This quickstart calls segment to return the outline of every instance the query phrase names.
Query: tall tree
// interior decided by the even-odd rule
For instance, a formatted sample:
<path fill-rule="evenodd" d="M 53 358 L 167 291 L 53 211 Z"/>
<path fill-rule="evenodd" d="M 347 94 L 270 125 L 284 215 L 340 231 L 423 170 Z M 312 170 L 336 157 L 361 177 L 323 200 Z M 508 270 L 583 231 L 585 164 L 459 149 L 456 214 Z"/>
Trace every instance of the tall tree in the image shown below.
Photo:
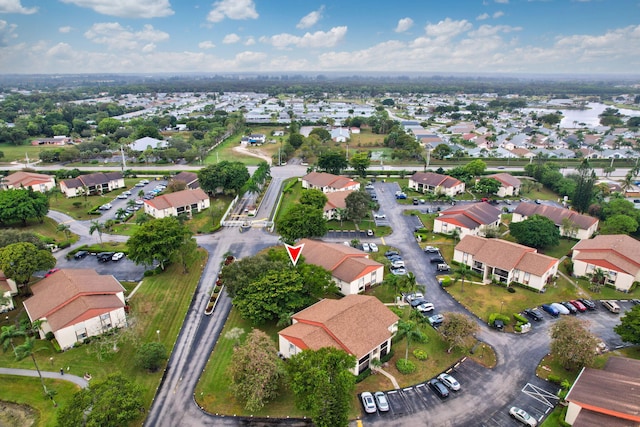
<path fill-rule="evenodd" d="M 0 249 L 0 268 L 5 274 L 9 278 L 13 279 L 22 289 L 23 295 L 31 294 L 28 285 L 31 278 L 36 271 L 48 270 L 55 266 L 56 260 L 49 250 L 38 249 L 36 246 L 28 242 L 21 242 L 8 245 L 4 248 Z"/>
<path fill-rule="evenodd" d="M 465 264 L 459 264 L 453 269 L 454 277 L 455 281 L 461 280 L 461 292 L 464 292 L 464 286 L 465 280 L 469 278 L 471 275 L 471 270 L 469 266 Z"/>
<path fill-rule="evenodd" d="M 574 317 L 565 317 L 554 324 L 551 329 L 551 355 L 566 369 L 572 370 L 579 369 L 584 366 L 591 366 L 595 358 L 595 350 L 598 343 L 599 339 L 589 332 L 584 322 Z"/>
<path fill-rule="evenodd" d="M 365 178 L 367 174 L 367 170 L 370 166 L 371 162 L 369 152 L 363 151 L 359 151 L 352 155 L 349 161 L 350 166 L 355 170 L 360 177 Z"/>
<path fill-rule="evenodd" d="M 251 413 L 263 408 L 265 404 L 277 397 L 279 388 L 285 374 L 284 364 L 277 354 L 277 349 L 272 339 L 266 333 L 254 328 L 248 335 L 244 344 L 234 348 L 231 364 L 232 388 L 235 395 L 245 403 L 245 409 Z"/>
<path fill-rule="evenodd" d="M 464 314 L 450 312 L 444 314 L 444 320 L 439 330 L 442 334 L 449 345 L 447 352 L 450 353 L 455 347 L 464 348 L 465 342 L 479 330 L 479 327 L 477 323 Z"/>
<path fill-rule="evenodd" d="M 474 177 L 481 175 L 486 169 L 487 165 L 483 160 L 479 159 L 475 159 L 466 164 L 463 168 L 466 173 Z"/>
<path fill-rule="evenodd" d="M 420 326 L 416 322 L 412 321 L 408 321 L 400 320 L 398 323 L 398 331 L 396 337 L 398 339 L 406 338 L 405 356 L 405 360 L 408 360 L 409 349 L 411 341 L 422 342 L 426 342 L 428 338 L 420 329 Z"/>
<path fill-rule="evenodd" d="M 329 347 L 325 347 L 316 351 L 312 350 L 305 350 L 291 357 L 286 365 L 290 386 L 295 396 L 296 404 L 301 410 L 309 411 L 315 425 L 319 427 L 346 427 L 349 422 L 349 414 L 352 396 L 355 389 L 355 377 L 350 370 L 354 368 L 356 361 L 355 357 L 341 350 Z"/>
<path fill-rule="evenodd" d="M 341 150 L 328 150 L 320 155 L 318 159 L 318 168 L 322 170 L 332 174 L 339 175 L 343 170 L 347 168 L 348 162 L 346 159 L 346 153 Z"/>
<path fill-rule="evenodd" d="M 328 199 L 326 195 L 320 190 L 314 189 L 308 189 L 303 191 L 299 201 L 302 204 L 311 206 L 315 208 L 324 210 L 326 204 Z"/>
<path fill-rule="evenodd" d="M 346 209 L 347 213 L 347 218 L 357 223 L 366 217 L 371 208 L 372 201 L 371 196 L 366 193 L 362 191 L 354 191 L 345 198 Z"/>
<path fill-rule="evenodd" d="M 45 395 L 49 395 L 49 393 L 43 379 L 42 374 L 35 358 L 34 351 L 35 338 L 27 336 L 22 344 L 14 347 L 14 353 L 17 360 L 21 360 L 27 357 L 31 357 L 39 377 Z"/>
<path fill-rule="evenodd" d="M 578 211 L 582 213 L 586 212 L 590 205 L 594 194 L 594 187 L 596 179 L 596 175 L 586 158 L 577 169 L 578 174 L 576 178 L 576 186 L 574 194 L 573 192 L 572 203 L 573 207 Z"/>
<path fill-rule="evenodd" d="M 481 178 L 475 185 L 475 190 L 477 193 L 489 195 L 492 194 L 496 194 L 500 188 L 501 185 L 500 182 L 493 178 Z"/>
<path fill-rule="evenodd" d="M 161 367 L 163 362 L 167 359 L 167 351 L 164 345 L 159 342 L 146 342 L 136 351 L 135 358 L 136 364 L 141 367 L 152 372 L 156 372 Z"/>
<path fill-rule="evenodd" d="M 177 251 L 182 251 L 192 235 L 191 231 L 175 217 L 165 217 L 167 218 L 154 219 L 144 223 L 134 232 L 127 242 L 129 252 L 127 256 L 137 264 L 143 264 L 150 265 L 155 261 L 159 262 L 161 269 L 165 269 L 165 263 L 170 260 Z"/>
<path fill-rule="evenodd" d="M 90 224 L 89 231 L 90 236 L 91 234 L 92 236 L 94 232 L 97 232 L 99 239 L 101 245 L 102 243 L 102 235 L 105 230 L 106 230 L 105 224 L 97 220 L 92 220 Z"/>
<path fill-rule="evenodd" d="M 281 218 L 277 223 L 277 230 L 286 242 L 293 243 L 298 239 L 306 237 L 320 237 L 325 235 L 327 231 L 327 224 L 323 214 L 323 210 L 308 205 L 300 204 L 291 207 Z"/>
<path fill-rule="evenodd" d="M 208 166 L 202 169 L 198 173 L 198 177 L 201 188 L 205 191 L 214 195 L 220 193 L 237 194 L 239 190 L 243 187 L 250 177 L 247 167 L 242 162 L 236 162 L 222 161 L 222 162 Z"/>
<path fill-rule="evenodd" d="M 550 247 L 558 244 L 560 236 L 559 230 L 555 225 L 553 221 L 546 217 L 539 215 L 534 215 L 529 218 L 520 222 L 512 222 L 509 226 L 510 234 L 516 239 L 518 243 L 536 248 Z"/>
<path fill-rule="evenodd" d="M 640 305 L 636 305 L 621 318 L 621 322 L 614 327 L 614 331 L 621 337 L 623 341 L 634 344 L 640 344 Z"/>
<path fill-rule="evenodd" d="M 19 221 L 25 226 L 28 220 L 32 219 L 36 219 L 41 222 L 46 215 L 49 209 L 49 199 L 45 194 L 31 190 L 21 189 L 9 189 L 0 192 L 0 225 L 4 224 L 8 224 Z"/>

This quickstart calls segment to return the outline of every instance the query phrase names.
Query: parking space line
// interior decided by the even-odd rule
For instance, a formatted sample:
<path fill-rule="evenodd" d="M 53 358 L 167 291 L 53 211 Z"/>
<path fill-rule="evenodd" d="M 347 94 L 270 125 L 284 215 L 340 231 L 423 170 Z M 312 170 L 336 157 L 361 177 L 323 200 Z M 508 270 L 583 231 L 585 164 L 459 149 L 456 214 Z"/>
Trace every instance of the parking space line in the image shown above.
<path fill-rule="evenodd" d="M 558 395 L 553 394 L 548 391 L 533 384 L 527 383 L 521 391 L 527 395 L 540 402 L 550 407 L 555 407 L 555 403 L 551 403 L 550 400 L 551 399 L 558 401 L 559 399 Z"/>

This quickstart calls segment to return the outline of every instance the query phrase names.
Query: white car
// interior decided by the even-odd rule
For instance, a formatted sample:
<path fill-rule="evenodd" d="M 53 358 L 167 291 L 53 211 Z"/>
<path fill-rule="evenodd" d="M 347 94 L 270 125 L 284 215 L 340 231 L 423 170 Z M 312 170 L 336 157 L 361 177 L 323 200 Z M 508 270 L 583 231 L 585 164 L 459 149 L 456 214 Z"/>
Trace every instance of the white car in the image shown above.
<path fill-rule="evenodd" d="M 370 251 L 373 252 L 378 252 L 379 250 L 378 246 L 374 243 L 369 243 Z"/>
<path fill-rule="evenodd" d="M 406 275 L 407 273 L 406 269 L 403 267 L 395 269 L 393 268 L 390 270 L 393 275 L 402 276 L 402 275 Z"/>
<path fill-rule="evenodd" d="M 365 242 L 366 243 L 362 243 L 362 250 L 365 252 L 370 252 L 371 250 L 370 246 L 369 244 Z"/>
<path fill-rule="evenodd" d="M 374 219 L 378 220 L 379 219 L 386 219 L 386 215 L 384 214 L 374 214 Z"/>
<path fill-rule="evenodd" d="M 439 249 L 436 247 L 431 246 L 427 246 L 424 248 L 424 252 L 429 253 L 435 253 L 439 252 Z"/>
<path fill-rule="evenodd" d="M 132 195 L 131 191 L 128 190 L 122 193 L 123 194 L 127 196 L 127 197 Z"/>
<path fill-rule="evenodd" d="M 416 307 L 417 310 L 423 313 L 433 311 L 435 307 L 434 308 L 434 304 L 427 302 L 421 304 Z"/>
<path fill-rule="evenodd" d="M 374 393 L 376 404 L 380 412 L 385 412 L 389 411 L 389 404 L 385 394 L 383 392 L 379 391 Z"/>
<path fill-rule="evenodd" d="M 407 295 L 405 298 L 408 301 L 406 302 L 410 302 L 417 299 L 423 299 L 424 297 L 424 295 L 422 293 L 418 292 Z"/>
<path fill-rule="evenodd" d="M 116 252 L 112 257 L 112 261 L 118 261 L 124 257 L 126 255 L 122 252 Z"/>
<path fill-rule="evenodd" d="M 136 205 L 142 205 L 144 204 L 144 200 L 140 199 L 137 199 L 135 202 Z"/>
<path fill-rule="evenodd" d="M 118 195 L 117 198 L 120 199 L 126 199 L 129 197 L 126 194 L 122 193 Z"/>
<path fill-rule="evenodd" d="M 366 413 L 376 413 L 377 409 L 374 399 L 373 395 L 369 392 L 362 392 L 361 397 L 362 403 Z"/>
<path fill-rule="evenodd" d="M 460 389 L 460 385 L 458 381 L 453 377 L 450 375 L 446 373 L 441 373 L 437 378 L 450 389 L 454 391 L 459 391 Z"/>
<path fill-rule="evenodd" d="M 518 421 L 530 427 L 537 427 L 537 420 L 525 411 L 515 406 L 510 408 L 509 415 Z"/>
<path fill-rule="evenodd" d="M 112 205 L 109 203 L 107 203 L 103 205 L 98 209 L 103 210 L 107 210 L 111 209 Z"/>
<path fill-rule="evenodd" d="M 404 261 L 399 260 L 397 261 L 393 261 L 391 265 L 392 268 L 402 268 L 406 267 Z"/>

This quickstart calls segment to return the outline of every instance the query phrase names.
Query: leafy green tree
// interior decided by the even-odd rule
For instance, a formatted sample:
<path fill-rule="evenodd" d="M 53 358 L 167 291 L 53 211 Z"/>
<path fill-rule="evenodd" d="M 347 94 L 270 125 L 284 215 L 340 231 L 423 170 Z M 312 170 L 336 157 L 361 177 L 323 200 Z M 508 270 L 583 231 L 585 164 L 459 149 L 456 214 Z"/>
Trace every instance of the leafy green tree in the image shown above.
<path fill-rule="evenodd" d="M 599 340 L 587 328 L 584 322 L 573 317 L 565 317 L 553 325 L 551 329 L 551 354 L 555 360 L 559 362 L 565 369 L 572 370 L 579 369 L 584 366 L 591 366 L 596 356 L 595 350 Z"/>
<path fill-rule="evenodd" d="M 0 339 L 0 343 L 3 347 L 3 351 L 6 352 L 9 346 L 11 346 L 15 356 L 15 345 L 14 347 L 13 339 L 17 337 L 22 337 L 26 336 L 26 332 L 21 328 L 16 327 L 16 325 L 1 326 Z"/>
<path fill-rule="evenodd" d="M 97 129 L 98 132 L 104 134 L 111 134 L 116 132 L 121 125 L 122 127 L 122 122 L 116 119 L 112 118 L 104 118 L 98 122 Z"/>
<path fill-rule="evenodd" d="M 348 167 L 348 162 L 346 159 L 346 153 L 341 150 L 328 150 L 320 155 L 318 159 L 318 168 L 329 173 L 333 174 L 338 175 L 344 170 Z"/>
<path fill-rule="evenodd" d="M 428 337 L 421 331 L 419 326 L 416 322 L 412 321 L 408 321 L 400 320 L 398 323 L 398 331 L 396 335 L 396 339 L 406 338 L 405 360 L 408 360 L 409 349 L 411 341 L 414 341 L 423 343 L 427 341 Z"/>
<path fill-rule="evenodd" d="M 142 345 L 136 352 L 135 359 L 137 366 L 152 372 L 156 372 L 162 365 L 162 363 L 168 358 L 167 350 L 163 344 L 159 342 L 149 342 Z"/>
<path fill-rule="evenodd" d="M 347 218 L 356 222 L 360 221 L 367 216 L 371 208 L 372 199 L 368 194 L 362 191 L 354 191 L 345 198 Z"/>
<path fill-rule="evenodd" d="M 49 209 L 49 201 L 46 195 L 42 193 L 24 189 L 9 189 L 0 192 L 0 225 L 20 221 L 26 226 L 28 219 L 36 219 L 41 222 L 46 215 Z"/>
<path fill-rule="evenodd" d="M 127 242 L 127 245 L 129 250 L 128 257 L 137 264 L 143 264 L 150 265 L 155 261 L 159 262 L 161 269 L 164 270 L 166 262 L 171 259 L 175 252 L 183 250 L 186 243 L 192 235 L 191 231 L 175 217 L 165 217 L 167 218 L 154 219 L 144 223 L 134 232 Z"/>
<path fill-rule="evenodd" d="M 368 152 L 364 151 L 359 151 L 352 155 L 349 161 L 350 166 L 355 170 L 360 177 L 365 178 L 367 174 L 367 170 L 370 166 L 371 162 L 370 157 Z"/>
<path fill-rule="evenodd" d="M 534 215 L 529 218 L 521 222 L 512 222 L 509 226 L 510 234 L 516 239 L 518 243 L 535 248 L 540 248 L 553 246 L 559 243 L 560 234 L 558 229 L 550 219 L 540 215 Z"/>
<path fill-rule="evenodd" d="M 327 225 L 326 220 L 323 215 L 323 210 L 308 205 L 300 204 L 291 207 L 282 217 L 277 223 L 277 231 L 287 243 L 292 243 L 301 238 L 308 237 L 320 237 L 325 235 L 327 231 Z"/>
<path fill-rule="evenodd" d="M 34 233 L 26 231 L 22 231 L 14 229 L 5 229 L 0 231 L 0 248 L 3 248 L 11 244 L 21 242 L 27 242 L 31 243 L 39 249 L 47 249 L 46 244 L 37 236 Z"/>
<path fill-rule="evenodd" d="M 481 178 L 475 185 L 475 191 L 479 193 L 488 195 L 497 193 L 501 186 L 500 182 L 493 178 Z"/>
<path fill-rule="evenodd" d="M 586 158 L 577 169 L 578 174 L 576 178 L 576 183 L 577 183 L 575 191 L 571 199 L 574 208 L 581 213 L 586 212 L 592 201 L 594 193 L 594 187 L 596 179 L 596 175 Z"/>
<path fill-rule="evenodd" d="M 21 360 L 27 357 L 31 357 L 41 382 L 45 395 L 49 395 L 47 388 L 45 384 L 40 370 L 35 357 L 34 352 L 35 338 L 27 336 L 22 344 L 14 347 L 14 353 L 17 360 Z"/>
<path fill-rule="evenodd" d="M 28 242 L 18 242 L 0 249 L 0 268 L 5 274 L 9 278 L 13 279 L 22 288 L 25 295 L 30 293 L 28 286 L 29 281 L 35 272 L 53 268 L 56 264 L 56 260 L 49 250 L 38 249 L 36 246 Z"/>
<path fill-rule="evenodd" d="M 439 330 L 442 334 L 449 345 L 447 353 L 450 353 L 455 347 L 464 348 L 467 341 L 471 337 L 479 330 L 478 324 L 466 315 L 461 313 L 456 313 L 450 312 L 444 314 L 444 320 Z"/>
<path fill-rule="evenodd" d="M 330 141 L 331 139 L 331 135 L 329 131 L 323 128 L 317 127 L 312 130 L 309 135 L 317 135 L 320 141 L 323 142 Z"/>
<path fill-rule="evenodd" d="M 229 265 L 225 266 L 221 274 L 221 278 L 224 282 L 225 288 L 230 297 L 235 297 L 238 291 L 246 287 L 251 282 L 257 279 L 270 270 L 283 270 L 289 267 L 290 263 L 289 259 L 284 250 L 277 250 L 273 248 L 264 253 L 261 253 L 257 255 L 243 258 Z"/>
<path fill-rule="evenodd" d="M 302 145 L 304 141 L 304 136 L 299 133 L 291 133 L 288 139 L 289 144 L 296 149 L 300 148 Z"/>
<path fill-rule="evenodd" d="M 272 339 L 266 333 L 254 328 L 248 335 L 244 344 L 234 348 L 231 364 L 232 388 L 234 395 L 240 398 L 245 404 L 245 409 L 251 413 L 263 408 L 265 404 L 277 397 L 279 388 L 285 374 L 284 362 L 277 355 L 278 351 Z"/>
<path fill-rule="evenodd" d="M 91 234 L 92 236 L 94 232 L 97 232 L 99 239 L 101 245 L 102 243 L 102 235 L 105 230 L 106 230 L 105 224 L 97 220 L 92 220 L 90 224 L 89 231 L 90 236 Z"/>
<path fill-rule="evenodd" d="M 251 177 L 246 166 L 240 162 L 235 162 L 223 161 L 216 164 L 207 166 L 198 172 L 198 176 L 200 185 L 203 190 L 211 194 L 217 194 L 223 192 L 230 194 L 237 194 Z"/>
<path fill-rule="evenodd" d="M 605 283 L 607 278 L 605 271 L 600 268 L 595 268 L 594 270 L 586 275 L 589 280 L 590 284 L 590 291 L 595 293 L 599 293 L 602 287 Z"/>
<path fill-rule="evenodd" d="M 486 169 L 487 165 L 483 160 L 477 159 L 466 164 L 463 168 L 465 172 L 474 177 L 481 175 Z"/>
<path fill-rule="evenodd" d="M 315 189 L 307 189 L 302 192 L 300 199 L 301 204 L 310 206 L 319 209 L 323 210 L 326 204 L 328 199 L 326 195 L 322 191 Z"/>
<path fill-rule="evenodd" d="M 621 337 L 624 342 L 635 344 L 640 344 L 640 305 L 636 305 L 621 318 L 621 322 L 614 327 L 614 331 Z"/>
<path fill-rule="evenodd" d="M 603 225 L 600 230 L 601 234 L 629 234 L 633 233 L 637 230 L 639 225 L 637 221 L 633 217 L 623 214 L 619 214 L 608 217 L 605 221 Z"/>
<path fill-rule="evenodd" d="M 464 286 L 465 280 L 471 277 L 471 270 L 469 266 L 465 264 L 457 264 L 453 270 L 455 283 L 459 280 L 461 280 L 461 292 L 464 292 Z"/>
<path fill-rule="evenodd" d="M 79 391 L 74 394 L 71 402 L 58 410 L 57 417 L 58 425 L 71 426 L 119 426 L 128 425 L 144 413 L 143 388 L 131 381 L 121 374 L 110 374 L 104 381 L 92 381 L 91 387 Z"/>
<path fill-rule="evenodd" d="M 356 361 L 355 357 L 341 350 L 329 347 L 325 347 L 318 350 L 305 350 L 291 357 L 286 365 L 290 386 L 295 396 L 296 406 L 302 410 L 309 411 L 315 425 L 319 427 L 346 427 L 349 422 L 349 414 L 352 397 L 355 391 L 355 377 L 350 370 L 354 368 Z"/>

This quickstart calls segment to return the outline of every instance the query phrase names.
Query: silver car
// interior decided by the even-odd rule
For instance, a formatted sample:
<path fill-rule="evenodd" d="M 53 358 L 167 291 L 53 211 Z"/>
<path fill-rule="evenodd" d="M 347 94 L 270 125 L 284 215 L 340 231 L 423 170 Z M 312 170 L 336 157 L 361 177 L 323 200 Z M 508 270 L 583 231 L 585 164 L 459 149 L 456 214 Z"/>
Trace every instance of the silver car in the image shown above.
<path fill-rule="evenodd" d="M 452 376 L 446 373 L 442 373 L 436 378 L 439 380 L 446 386 L 450 389 L 454 391 L 459 391 L 460 389 L 460 385 L 458 381 Z"/>
<path fill-rule="evenodd" d="M 362 403 L 366 413 L 376 413 L 377 409 L 376 410 L 376 405 L 372 394 L 369 392 L 362 392 L 361 397 Z"/>
<path fill-rule="evenodd" d="M 509 415 L 513 418 L 529 427 L 537 427 L 537 420 L 525 411 L 522 409 L 514 406 L 509 409 Z"/>
<path fill-rule="evenodd" d="M 390 411 L 389 410 L 389 404 L 385 394 L 383 392 L 379 391 L 374 393 L 375 401 L 379 411 L 384 412 Z"/>

